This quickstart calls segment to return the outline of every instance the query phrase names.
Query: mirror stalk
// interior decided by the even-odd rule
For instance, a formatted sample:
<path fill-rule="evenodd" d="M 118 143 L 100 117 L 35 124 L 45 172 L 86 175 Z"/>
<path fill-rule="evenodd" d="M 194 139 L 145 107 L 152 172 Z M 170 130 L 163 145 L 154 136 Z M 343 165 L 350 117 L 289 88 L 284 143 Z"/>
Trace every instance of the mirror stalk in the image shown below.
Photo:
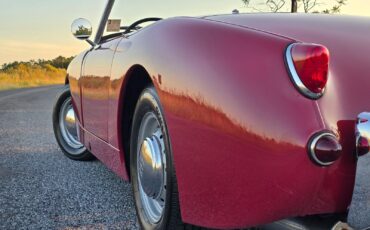
<path fill-rule="evenodd" d="M 98 45 L 89 39 L 86 39 L 87 44 L 88 43 L 93 47 L 97 46 Z"/>

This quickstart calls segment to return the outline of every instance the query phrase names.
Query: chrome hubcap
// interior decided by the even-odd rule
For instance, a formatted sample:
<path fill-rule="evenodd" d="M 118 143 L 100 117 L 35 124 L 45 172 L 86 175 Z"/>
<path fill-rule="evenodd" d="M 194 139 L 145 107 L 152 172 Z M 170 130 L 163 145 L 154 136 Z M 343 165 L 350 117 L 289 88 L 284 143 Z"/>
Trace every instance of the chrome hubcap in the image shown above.
<path fill-rule="evenodd" d="M 163 215 L 165 205 L 166 193 L 166 167 L 165 148 L 162 131 L 159 123 L 153 112 L 149 112 L 144 117 L 140 127 L 138 142 L 142 144 L 138 148 L 138 156 L 137 160 L 138 178 L 139 192 L 142 205 L 146 215 L 151 223 L 158 223 Z"/>
<path fill-rule="evenodd" d="M 153 136 L 145 139 L 142 144 L 141 147 L 139 159 L 139 175 L 142 187 L 147 196 L 154 199 L 158 198 L 161 193 L 163 186 L 164 179 L 163 178 L 163 168 L 161 152 L 160 148 L 161 148 L 159 141 L 156 136 Z"/>
<path fill-rule="evenodd" d="M 66 142 L 71 148 L 78 149 L 83 148 L 83 146 L 78 140 L 78 135 L 77 124 L 75 114 L 72 105 L 71 100 L 69 97 L 62 105 L 60 111 L 59 122 L 61 133 L 63 138 Z"/>

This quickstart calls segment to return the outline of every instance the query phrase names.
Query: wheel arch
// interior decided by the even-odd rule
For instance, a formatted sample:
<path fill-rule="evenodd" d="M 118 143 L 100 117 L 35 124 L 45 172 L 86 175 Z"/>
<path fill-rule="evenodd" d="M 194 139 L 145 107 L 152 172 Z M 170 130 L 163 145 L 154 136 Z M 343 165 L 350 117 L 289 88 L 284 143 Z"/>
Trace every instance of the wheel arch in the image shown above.
<path fill-rule="evenodd" d="M 137 64 L 134 65 L 128 70 L 121 88 L 120 97 L 119 104 L 120 102 L 119 117 L 119 123 L 118 132 L 120 136 L 119 141 L 119 145 L 121 150 L 123 150 L 123 156 L 125 164 L 126 172 L 130 179 L 130 135 L 132 124 L 133 117 L 136 105 L 140 95 L 143 90 L 147 87 L 153 84 L 152 80 L 148 72 L 142 65 Z"/>
<path fill-rule="evenodd" d="M 69 75 L 67 74 L 65 78 L 65 85 L 69 85 Z"/>

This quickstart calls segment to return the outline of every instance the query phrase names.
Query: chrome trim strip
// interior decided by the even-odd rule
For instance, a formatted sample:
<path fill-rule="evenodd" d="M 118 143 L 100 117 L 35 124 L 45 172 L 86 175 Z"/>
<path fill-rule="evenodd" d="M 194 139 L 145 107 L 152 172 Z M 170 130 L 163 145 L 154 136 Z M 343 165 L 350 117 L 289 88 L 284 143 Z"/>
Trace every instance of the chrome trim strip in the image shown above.
<path fill-rule="evenodd" d="M 328 132 L 323 132 L 315 135 L 317 136 L 312 137 L 314 138 L 309 142 L 309 152 L 310 156 L 315 162 L 316 163 L 322 166 L 328 166 L 334 163 L 334 162 L 335 161 L 326 163 L 321 161 L 317 158 L 317 157 L 315 153 L 315 147 L 317 143 L 319 140 L 320 139 L 325 136 L 330 136 L 336 139 L 338 138 L 332 133 Z"/>
<path fill-rule="evenodd" d="M 303 83 L 297 73 L 295 68 L 291 52 L 292 51 L 292 47 L 298 43 L 292 43 L 287 47 L 285 56 L 287 67 L 288 65 L 289 73 L 290 77 L 294 84 L 301 94 L 311 99 L 317 99 L 321 97 L 324 93 L 325 91 L 325 87 L 322 92 L 323 93 L 315 93 L 309 90 Z"/>

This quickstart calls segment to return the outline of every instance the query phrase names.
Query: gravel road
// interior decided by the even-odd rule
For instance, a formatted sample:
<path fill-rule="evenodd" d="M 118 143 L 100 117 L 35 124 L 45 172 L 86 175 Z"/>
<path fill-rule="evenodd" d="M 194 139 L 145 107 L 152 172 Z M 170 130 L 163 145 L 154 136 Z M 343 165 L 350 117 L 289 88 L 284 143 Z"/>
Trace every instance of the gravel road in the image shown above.
<path fill-rule="evenodd" d="M 137 229 L 136 218 L 130 184 L 124 182 L 98 161 L 86 162 L 78 162 L 67 159 L 60 150 L 54 138 L 51 119 L 53 103 L 57 94 L 63 86 L 51 86 L 29 89 L 20 89 L 0 92 L 0 229 L 116 229 Z"/>

